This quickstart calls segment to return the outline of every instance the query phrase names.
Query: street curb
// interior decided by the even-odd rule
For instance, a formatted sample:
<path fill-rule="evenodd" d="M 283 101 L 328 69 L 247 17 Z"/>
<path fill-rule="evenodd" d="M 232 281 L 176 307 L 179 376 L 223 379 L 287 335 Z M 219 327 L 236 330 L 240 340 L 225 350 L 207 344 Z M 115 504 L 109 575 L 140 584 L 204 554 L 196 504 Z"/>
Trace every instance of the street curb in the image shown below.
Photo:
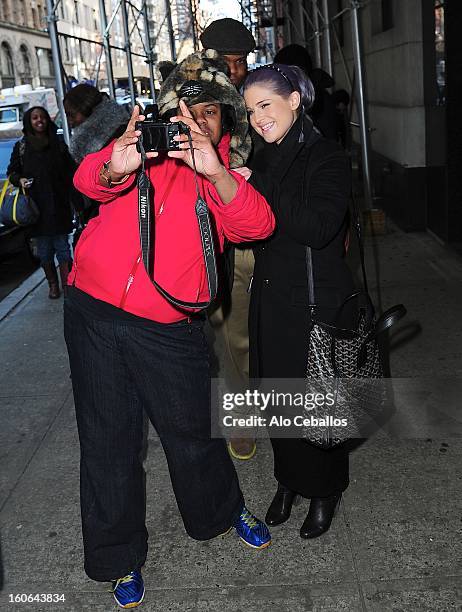
<path fill-rule="evenodd" d="M 0 303 L 0 322 L 4 320 L 25 298 L 41 284 L 46 280 L 43 274 L 43 270 L 39 268 L 14 290 L 3 299 Z"/>

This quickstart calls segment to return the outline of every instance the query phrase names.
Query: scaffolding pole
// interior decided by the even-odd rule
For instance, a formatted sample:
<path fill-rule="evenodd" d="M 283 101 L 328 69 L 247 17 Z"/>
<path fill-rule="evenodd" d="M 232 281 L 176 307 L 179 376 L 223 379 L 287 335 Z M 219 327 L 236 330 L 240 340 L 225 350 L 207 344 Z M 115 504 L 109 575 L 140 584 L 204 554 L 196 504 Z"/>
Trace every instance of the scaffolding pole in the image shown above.
<path fill-rule="evenodd" d="M 312 0 L 313 25 L 314 27 L 314 43 L 315 57 L 316 67 L 320 68 L 322 64 L 321 51 L 320 39 L 319 24 L 319 18 L 318 13 L 317 0 Z"/>
<path fill-rule="evenodd" d="M 47 10 L 47 19 L 49 37 L 50 38 L 53 64 L 55 73 L 56 85 L 58 95 L 57 97 L 57 101 L 62 121 L 64 140 L 69 145 L 70 137 L 69 129 L 65 112 L 63 100 L 65 95 L 62 71 L 62 65 L 61 54 L 58 39 L 56 9 L 56 7 L 53 0 L 46 0 Z"/>
<path fill-rule="evenodd" d="M 324 23 L 324 27 L 323 34 L 324 32 L 323 43 L 323 66 L 326 71 L 331 77 L 333 73 L 333 67 L 331 46 L 330 31 L 329 11 L 328 4 L 328 0 L 322 0 L 322 14 Z"/>
<path fill-rule="evenodd" d="M 277 6 L 277 2 L 276 0 L 272 0 L 272 22 L 274 42 L 273 57 L 277 54 L 278 50 L 278 27 Z"/>
<path fill-rule="evenodd" d="M 151 92 L 151 97 L 154 104 L 156 101 L 155 87 L 154 66 L 154 53 L 152 47 L 151 39 L 149 29 L 149 20 L 146 0 L 143 0 L 142 12 L 143 14 L 145 33 L 145 40 L 147 59 L 146 61 L 148 65 L 149 69 L 150 86 Z"/>
<path fill-rule="evenodd" d="M 176 50 L 174 33 L 172 17 L 170 4 L 170 0 L 165 0 L 165 8 L 166 12 L 169 35 L 171 54 L 171 58 L 172 62 L 176 62 L 177 58 Z"/>
<path fill-rule="evenodd" d="M 194 0 L 189 0 L 189 7 L 191 23 L 192 36 L 193 40 L 193 45 L 194 51 L 198 51 L 198 44 L 196 28 L 196 8 L 194 2 Z"/>
<path fill-rule="evenodd" d="M 125 42 L 125 48 L 127 60 L 128 77 L 128 81 L 132 106 L 133 108 L 136 103 L 136 98 L 133 68 L 132 56 L 130 42 L 130 34 L 128 20 L 128 14 L 126 4 L 123 0 L 121 4 L 122 14 L 122 18 Z"/>
<path fill-rule="evenodd" d="M 362 54 L 362 43 L 361 30 L 358 12 L 361 7 L 361 3 L 356 0 L 351 0 L 351 19 L 352 37 L 354 58 L 356 69 L 356 96 L 358 111 L 362 157 L 362 163 L 364 186 L 364 191 L 365 209 L 369 210 L 373 208 L 371 177 L 370 172 L 370 138 L 365 87 L 364 68 Z"/>
<path fill-rule="evenodd" d="M 99 0 L 101 27 L 103 31 L 103 40 L 104 50 L 106 62 L 106 71 L 109 91 L 111 97 L 115 99 L 115 91 L 112 60 L 110 44 L 110 36 L 107 21 L 107 17 L 104 0 Z"/>

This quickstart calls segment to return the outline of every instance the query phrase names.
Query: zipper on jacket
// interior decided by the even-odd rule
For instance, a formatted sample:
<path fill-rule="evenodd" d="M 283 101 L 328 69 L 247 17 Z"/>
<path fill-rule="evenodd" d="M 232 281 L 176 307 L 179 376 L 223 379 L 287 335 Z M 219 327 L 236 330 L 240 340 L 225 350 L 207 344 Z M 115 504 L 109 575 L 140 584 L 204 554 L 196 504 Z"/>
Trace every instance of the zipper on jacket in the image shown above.
<path fill-rule="evenodd" d="M 128 295 L 130 289 L 134 280 L 138 267 L 141 261 L 141 252 L 137 258 L 131 270 L 125 287 L 122 296 L 119 306 L 119 308 L 123 309 L 125 305 Z"/>

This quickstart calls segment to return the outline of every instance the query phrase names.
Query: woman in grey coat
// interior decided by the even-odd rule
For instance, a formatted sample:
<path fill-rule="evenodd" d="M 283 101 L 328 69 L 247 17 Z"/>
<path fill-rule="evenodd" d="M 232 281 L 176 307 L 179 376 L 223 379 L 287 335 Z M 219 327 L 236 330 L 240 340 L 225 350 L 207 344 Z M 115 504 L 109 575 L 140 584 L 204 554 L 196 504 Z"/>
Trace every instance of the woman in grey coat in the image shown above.
<path fill-rule="evenodd" d="M 69 151 L 75 162 L 79 165 L 88 154 L 99 151 L 124 133 L 129 120 L 129 113 L 126 107 L 119 104 L 93 86 L 85 84 L 79 84 L 68 92 L 64 98 L 64 106 L 69 125 L 72 129 Z M 80 198 L 74 204 L 79 224 L 74 241 L 74 247 L 81 232 L 90 219 L 98 215 L 99 204 L 80 194 Z"/>

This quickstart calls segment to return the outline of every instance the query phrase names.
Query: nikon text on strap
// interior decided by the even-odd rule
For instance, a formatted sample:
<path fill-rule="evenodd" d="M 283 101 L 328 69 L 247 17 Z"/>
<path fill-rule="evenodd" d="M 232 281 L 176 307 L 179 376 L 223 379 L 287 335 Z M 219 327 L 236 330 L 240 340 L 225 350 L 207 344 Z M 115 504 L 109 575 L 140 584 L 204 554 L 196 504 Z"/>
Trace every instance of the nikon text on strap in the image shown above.
<path fill-rule="evenodd" d="M 188 136 L 193 165 L 197 199 L 196 197 L 195 211 L 198 223 L 207 278 L 209 294 L 209 302 L 189 302 L 183 301 L 171 295 L 157 283 L 151 275 L 154 267 L 151 263 L 151 249 L 154 254 L 153 244 L 151 246 L 151 192 L 153 196 L 153 187 L 145 169 L 146 154 L 141 139 L 139 143 L 141 152 L 142 166 L 137 178 L 138 192 L 138 207 L 140 242 L 142 254 L 142 260 L 148 275 L 154 286 L 165 299 L 175 306 L 187 310 L 206 310 L 216 297 L 218 281 L 213 236 L 207 203 L 201 196 L 198 183 L 194 152 L 191 135 L 189 131 Z"/>

